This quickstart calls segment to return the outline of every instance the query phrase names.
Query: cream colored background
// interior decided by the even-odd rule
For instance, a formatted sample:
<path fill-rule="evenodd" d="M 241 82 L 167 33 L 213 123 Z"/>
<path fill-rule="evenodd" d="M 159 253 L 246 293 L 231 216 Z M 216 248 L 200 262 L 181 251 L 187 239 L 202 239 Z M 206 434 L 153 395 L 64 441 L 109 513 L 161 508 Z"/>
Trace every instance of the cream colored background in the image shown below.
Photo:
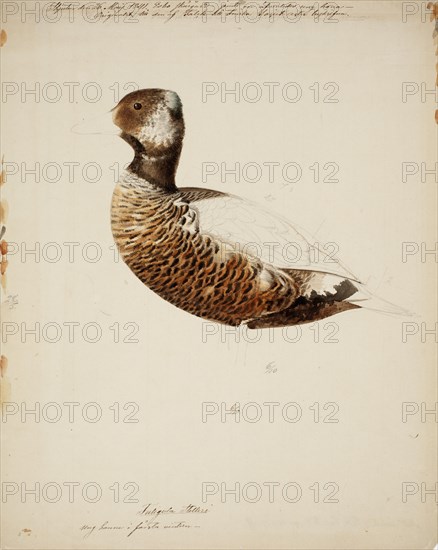
<path fill-rule="evenodd" d="M 433 498 L 422 504 L 418 496 L 401 503 L 401 484 L 405 481 L 436 483 L 435 424 L 414 419 L 405 424 L 401 420 L 402 401 L 436 402 L 435 347 L 415 337 L 401 343 L 402 319 L 358 310 L 328 319 L 339 324 L 338 344 L 314 343 L 312 330 L 303 326 L 303 338 L 295 344 L 284 341 L 278 329 L 272 344 L 265 332 L 258 343 L 221 341 L 219 334 L 202 343 L 202 321 L 162 301 L 139 282 L 124 264 L 112 261 L 109 207 L 113 184 L 111 171 L 103 168 L 108 178 L 99 182 L 22 183 L 12 176 L 3 188 L 10 205 L 6 239 L 17 242 L 99 242 L 105 254 L 99 263 L 61 261 L 57 264 L 9 261 L 7 294 L 18 294 L 19 306 L 12 310 L 3 302 L 2 319 L 17 322 L 101 322 L 104 332 L 101 343 L 21 343 L 16 336 L 3 350 L 9 359 L 10 402 L 98 402 L 103 406 L 131 401 L 139 403 L 138 424 L 112 423 L 108 408 L 102 422 L 21 423 L 14 419 L 2 424 L 4 481 L 98 482 L 102 487 L 130 481 L 140 485 L 140 504 L 113 504 L 109 490 L 100 503 L 23 503 L 15 496 L 3 508 L 3 548 L 151 548 L 432 548 L 437 541 Z M 29 24 L 7 24 L 8 40 L 2 52 L 2 79 L 20 82 L 98 82 L 105 92 L 101 102 L 22 103 L 13 98 L 2 104 L 2 151 L 7 162 L 97 162 L 106 167 L 131 160 L 130 148 L 115 136 L 77 136 L 69 130 L 79 120 L 108 110 L 115 105 L 109 88 L 115 81 L 176 90 L 183 101 L 187 132 L 177 180 L 179 185 L 201 186 L 201 162 L 297 161 L 304 167 L 316 162 L 338 161 L 341 181 L 336 184 L 313 183 L 308 171 L 291 193 L 276 183 L 221 183 L 219 175 L 208 180 L 207 186 L 256 199 L 314 233 L 320 242 L 337 241 L 343 261 L 378 294 L 418 313 L 413 322 L 436 323 L 435 269 L 434 260 L 401 262 L 402 241 L 435 242 L 436 184 L 400 181 L 402 161 L 435 162 L 436 132 L 433 102 L 401 101 L 401 82 L 425 82 L 432 89 L 435 63 L 431 23 L 401 22 L 401 2 L 355 4 L 359 18 L 334 24 L 298 23 L 225 24 L 182 19 L 165 24 L 144 19 L 140 24 Z M 299 482 L 304 496 L 297 504 L 263 499 L 255 504 L 209 500 L 210 513 L 193 521 L 199 529 L 139 533 L 129 538 L 122 532 L 96 533 L 84 540 L 81 525 L 124 524 L 136 521 L 136 512 L 147 502 L 163 506 L 201 505 L 201 483 L 206 482 Z M 236 424 L 200 421 L 203 402 L 298 402 L 303 408 L 303 419 L 294 425 L 283 421 Z M 217 97 L 201 102 L 202 82 L 298 82 L 304 90 L 301 102 L 221 103 Z M 338 82 L 340 103 L 315 105 L 308 87 L 315 82 Z M 317 481 L 339 483 L 339 504 L 313 503 L 308 486 Z M 316 401 L 339 403 L 339 424 L 314 423 L 308 407 Z M 138 344 L 112 343 L 109 325 L 134 321 L 140 327 Z M 274 361 L 278 372 L 266 375 L 265 366 Z M 265 195 L 273 194 L 277 200 L 267 203 Z"/>

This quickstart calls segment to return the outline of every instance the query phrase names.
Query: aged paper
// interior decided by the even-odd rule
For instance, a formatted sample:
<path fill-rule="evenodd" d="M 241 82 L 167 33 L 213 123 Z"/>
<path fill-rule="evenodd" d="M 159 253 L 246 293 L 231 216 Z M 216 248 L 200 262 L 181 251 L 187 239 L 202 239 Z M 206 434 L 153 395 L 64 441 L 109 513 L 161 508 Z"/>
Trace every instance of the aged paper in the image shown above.
<path fill-rule="evenodd" d="M 1 25 L 2 285 L 1 549 L 433 549 L 437 543 L 437 396 L 436 373 L 437 313 L 436 285 L 437 247 L 436 5 L 421 1 L 272 2 L 179 0 L 22 2 L 3 0 Z M 112 236 L 110 206 L 114 186 L 134 154 L 126 141 L 104 132 L 77 133 L 74 126 L 108 113 L 130 92 L 153 88 L 173 91 L 181 98 L 185 132 L 176 186 L 212 189 L 254 201 L 306 231 L 314 249 L 343 262 L 373 296 L 397 306 L 397 312 L 366 306 L 305 324 L 252 329 L 217 323 L 175 307 L 146 287 L 122 260 Z"/>

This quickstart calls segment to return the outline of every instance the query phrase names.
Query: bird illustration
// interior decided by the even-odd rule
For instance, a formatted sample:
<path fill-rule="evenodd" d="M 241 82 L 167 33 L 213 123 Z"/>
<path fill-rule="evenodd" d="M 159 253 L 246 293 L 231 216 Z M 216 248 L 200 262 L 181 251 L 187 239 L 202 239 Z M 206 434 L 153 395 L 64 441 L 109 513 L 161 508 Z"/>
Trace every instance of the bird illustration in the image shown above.
<path fill-rule="evenodd" d="M 124 262 L 143 283 L 162 298 L 181 309 L 204 319 L 232 326 L 246 325 L 253 329 L 294 325 L 316 321 L 342 312 L 361 308 L 370 295 L 356 277 L 339 263 L 329 259 L 324 252 L 315 249 L 298 229 L 281 217 L 248 200 L 219 191 L 192 187 L 178 188 L 175 183 L 175 176 L 181 152 L 185 130 L 181 100 L 175 92 L 161 89 L 143 89 L 128 94 L 112 109 L 112 121 L 118 129 L 118 133 L 135 151 L 134 159 L 122 175 L 114 190 L 111 209 L 111 220 L 113 236 Z"/>

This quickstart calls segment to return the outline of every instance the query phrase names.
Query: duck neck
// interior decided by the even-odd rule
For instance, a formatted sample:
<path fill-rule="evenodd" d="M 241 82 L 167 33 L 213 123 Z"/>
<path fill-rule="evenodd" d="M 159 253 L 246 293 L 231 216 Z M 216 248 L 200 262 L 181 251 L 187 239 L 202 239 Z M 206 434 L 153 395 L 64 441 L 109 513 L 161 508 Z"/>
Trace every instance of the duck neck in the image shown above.
<path fill-rule="evenodd" d="M 137 176 L 143 179 L 162 190 L 169 192 L 174 192 L 178 189 L 175 184 L 175 176 L 181 152 L 182 146 L 176 146 L 161 154 L 152 155 L 148 154 L 144 146 L 137 140 L 131 136 L 121 135 L 133 148 L 135 152 L 135 156 L 128 169 Z"/>

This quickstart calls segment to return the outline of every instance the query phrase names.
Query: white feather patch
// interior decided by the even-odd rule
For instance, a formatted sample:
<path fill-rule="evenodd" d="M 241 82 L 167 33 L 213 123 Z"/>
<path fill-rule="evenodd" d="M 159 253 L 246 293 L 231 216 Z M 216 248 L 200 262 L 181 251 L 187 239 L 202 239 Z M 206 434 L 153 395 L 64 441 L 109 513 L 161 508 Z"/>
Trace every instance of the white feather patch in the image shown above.
<path fill-rule="evenodd" d="M 155 112 L 149 117 L 148 123 L 141 128 L 138 138 L 142 143 L 151 142 L 157 146 L 168 145 L 173 142 L 176 136 L 177 132 L 175 125 L 171 117 L 168 106 L 164 104 L 159 105 Z"/>
<path fill-rule="evenodd" d="M 175 110 L 181 108 L 181 101 L 179 97 L 175 92 L 171 91 L 166 91 L 164 99 L 166 106 L 172 110 Z"/>
<path fill-rule="evenodd" d="M 340 277 L 335 275 L 315 272 L 308 284 L 306 291 L 302 293 L 304 296 L 309 297 L 313 290 L 319 295 L 332 294 L 336 294 L 336 286 L 340 285 L 344 279 L 344 277 Z"/>
<path fill-rule="evenodd" d="M 259 287 L 261 291 L 267 291 L 272 286 L 273 278 L 272 274 L 266 269 L 263 269 L 260 274 L 259 277 Z"/>

